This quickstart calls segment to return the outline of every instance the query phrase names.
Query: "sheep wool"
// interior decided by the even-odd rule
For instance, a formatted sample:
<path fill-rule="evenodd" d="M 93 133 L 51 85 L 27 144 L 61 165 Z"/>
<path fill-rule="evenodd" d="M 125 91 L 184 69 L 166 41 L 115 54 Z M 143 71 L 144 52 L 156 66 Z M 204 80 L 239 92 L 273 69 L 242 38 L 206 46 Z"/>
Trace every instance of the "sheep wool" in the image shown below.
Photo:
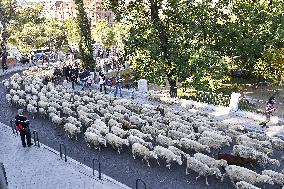
<path fill-rule="evenodd" d="M 79 127 L 78 127 L 75 125 L 70 123 L 66 123 L 64 126 L 65 131 L 66 131 L 69 138 L 74 138 L 74 136 L 77 141 L 77 134 L 79 134 L 81 132 Z"/>
<path fill-rule="evenodd" d="M 195 158 L 201 162 L 207 165 L 211 168 L 215 167 L 217 168 L 221 167 L 225 167 L 228 166 L 227 161 L 222 159 L 221 160 L 217 160 L 209 156 L 205 155 L 201 153 L 196 153 L 195 155 L 194 153 L 194 158 Z"/>
<path fill-rule="evenodd" d="M 251 184 L 260 183 L 267 183 L 272 185 L 273 183 L 273 182 L 272 178 L 266 175 L 260 175 L 253 171 L 249 169 L 242 167 L 234 165 L 228 165 L 225 169 L 226 171 L 222 179 L 226 177 L 224 176 L 229 176 L 230 180 L 234 183 L 235 180 L 239 181 L 243 181 L 247 182 Z"/>
<path fill-rule="evenodd" d="M 271 170 L 263 170 L 262 173 L 262 175 L 266 175 L 270 177 L 271 177 L 275 184 L 277 184 L 281 186 L 283 186 L 284 184 L 284 174 Z"/>
<path fill-rule="evenodd" d="M 243 181 L 240 181 L 236 183 L 236 189 L 262 189 L 260 188 L 259 188 L 247 182 Z"/>
<path fill-rule="evenodd" d="M 123 145 L 129 146 L 129 143 L 127 139 L 123 139 L 111 133 L 107 133 L 109 134 L 106 134 L 106 139 L 107 143 L 111 145 L 113 147 L 111 148 L 117 149 L 118 153 L 120 153 L 121 149 L 122 151 Z"/>
<path fill-rule="evenodd" d="M 222 175 L 219 169 L 217 168 L 211 168 L 207 165 L 197 160 L 196 158 L 188 156 L 187 159 L 186 175 L 188 175 L 188 169 L 192 170 L 200 175 L 196 178 L 196 179 L 200 177 L 200 176 L 204 176 L 206 179 L 206 185 L 209 185 L 207 180 L 207 176 L 214 175 L 216 175 L 216 178 L 220 178 Z"/>
<path fill-rule="evenodd" d="M 209 146 L 200 144 L 199 142 L 185 138 L 182 138 L 179 143 L 179 146 L 189 150 L 193 150 L 197 152 L 205 152 L 210 153 L 210 149 Z"/>
<path fill-rule="evenodd" d="M 85 132 L 84 135 L 85 140 L 87 143 L 89 147 L 94 147 L 95 149 L 99 149 L 100 152 L 100 146 L 105 146 L 106 148 L 106 139 L 100 135 L 97 134 L 92 132 Z"/>
<path fill-rule="evenodd" d="M 180 156 L 175 155 L 173 152 L 168 149 L 161 146 L 155 146 L 154 149 L 154 151 L 158 156 L 159 157 L 166 160 L 167 165 L 166 166 L 167 168 L 168 166 L 169 170 L 172 162 L 176 162 L 180 165 L 182 165 L 182 161 Z"/>
<path fill-rule="evenodd" d="M 158 158 L 157 154 L 153 151 L 151 151 L 146 147 L 139 143 L 134 143 L 132 146 L 132 151 L 133 157 L 135 160 L 136 156 L 143 156 L 143 158 L 147 163 L 150 168 L 149 159 L 152 158 L 157 160 Z"/>

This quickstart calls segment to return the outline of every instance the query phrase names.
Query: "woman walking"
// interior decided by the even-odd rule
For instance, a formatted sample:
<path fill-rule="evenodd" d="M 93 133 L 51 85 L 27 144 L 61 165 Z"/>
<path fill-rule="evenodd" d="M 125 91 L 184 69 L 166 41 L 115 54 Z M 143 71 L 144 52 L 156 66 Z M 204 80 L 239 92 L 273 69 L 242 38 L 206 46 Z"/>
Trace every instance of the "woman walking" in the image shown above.
<path fill-rule="evenodd" d="M 259 124 L 260 125 L 262 125 L 262 127 L 266 126 L 266 125 L 270 120 L 271 116 L 274 111 L 276 111 L 275 104 L 276 100 L 275 102 L 275 95 L 274 95 L 272 96 L 271 96 L 266 104 L 266 112 L 265 110 L 266 119 L 265 121 Z"/>

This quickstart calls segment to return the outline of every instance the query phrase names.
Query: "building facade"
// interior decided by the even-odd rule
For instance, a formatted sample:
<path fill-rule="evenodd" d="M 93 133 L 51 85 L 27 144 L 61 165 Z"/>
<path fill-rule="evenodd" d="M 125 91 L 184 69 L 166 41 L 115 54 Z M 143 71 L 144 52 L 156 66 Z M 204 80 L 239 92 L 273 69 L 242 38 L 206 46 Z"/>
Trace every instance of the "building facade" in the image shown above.
<path fill-rule="evenodd" d="M 61 21 L 67 20 L 71 18 L 75 18 L 77 13 L 76 7 L 75 3 L 71 0 L 69 1 L 50 1 L 49 3 L 45 3 L 45 7 L 43 11 L 43 15 L 48 18 L 53 18 L 58 20 Z M 104 20 L 106 21 L 111 25 L 115 24 L 114 23 L 114 16 L 113 12 L 109 10 L 105 10 L 103 6 L 102 0 L 84 0 L 85 10 L 88 16 L 91 21 L 91 26 L 94 27 L 98 21 Z"/>

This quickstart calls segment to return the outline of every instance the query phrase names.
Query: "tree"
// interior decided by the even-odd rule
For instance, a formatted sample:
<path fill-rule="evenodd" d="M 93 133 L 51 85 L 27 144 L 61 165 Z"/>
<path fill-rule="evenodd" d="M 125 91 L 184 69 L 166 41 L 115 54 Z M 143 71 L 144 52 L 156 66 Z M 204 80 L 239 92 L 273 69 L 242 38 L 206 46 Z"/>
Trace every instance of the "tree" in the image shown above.
<path fill-rule="evenodd" d="M 3 72 L 7 67 L 7 62 L 6 64 L 7 58 L 7 47 L 6 47 L 8 31 L 7 33 L 7 25 L 14 15 L 16 5 L 16 1 L 14 0 L 1 0 L 0 5 L 0 20 L 2 28 L 2 35 L 1 33 L 2 38 L 1 43 L 2 59 L 1 64 L 2 62 L 2 66 Z"/>
<path fill-rule="evenodd" d="M 55 46 L 56 47 L 61 47 L 63 42 L 66 38 L 66 29 L 64 25 L 58 21 L 53 19 L 47 19 L 42 16 L 43 4 L 35 4 L 30 7 L 26 7 L 17 9 L 15 16 L 13 20 L 15 22 L 8 24 L 9 42 L 16 46 L 21 52 L 25 53 L 29 53 L 32 49 L 37 48 L 47 47 L 51 48 Z"/>
<path fill-rule="evenodd" d="M 105 21 L 99 21 L 96 25 L 92 33 L 93 36 L 96 41 L 100 41 L 103 45 L 105 48 L 110 49 L 112 45 L 116 45 L 117 42 L 116 37 L 116 31 L 115 31 L 113 26 L 111 26 Z"/>
<path fill-rule="evenodd" d="M 72 46 L 72 45 L 77 44 L 79 44 L 80 38 L 80 36 L 78 35 L 80 32 L 79 26 L 76 20 L 77 19 L 69 19 L 64 22 L 64 27 L 66 28 L 67 36 L 66 34 L 68 44 Z"/>
<path fill-rule="evenodd" d="M 79 49 L 81 57 L 81 59 L 83 63 L 83 67 L 90 68 L 88 69 L 93 69 L 96 67 L 93 59 L 92 44 L 91 29 L 90 25 L 90 21 L 88 18 L 84 8 L 83 0 L 75 0 L 75 4 L 78 6 L 76 8 L 78 12 L 77 15 L 77 22 L 79 26 L 80 30 L 80 38 Z"/>

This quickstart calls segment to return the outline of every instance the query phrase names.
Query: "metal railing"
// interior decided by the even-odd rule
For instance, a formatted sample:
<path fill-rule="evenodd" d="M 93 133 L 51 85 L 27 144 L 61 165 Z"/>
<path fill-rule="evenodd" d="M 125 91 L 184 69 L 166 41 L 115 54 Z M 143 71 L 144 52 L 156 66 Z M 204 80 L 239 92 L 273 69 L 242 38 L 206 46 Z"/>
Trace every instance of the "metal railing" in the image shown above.
<path fill-rule="evenodd" d="M 101 164 L 100 159 L 94 158 L 92 161 L 93 175 L 94 177 L 95 175 L 95 159 L 98 163 L 98 168 L 99 174 L 98 178 L 101 180 L 102 180 L 101 173 Z"/>
<path fill-rule="evenodd" d="M 14 120 L 10 120 L 10 125 L 12 129 L 13 134 L 16 134 L 18 137 L 19 134 L 17 128 L 16 130 L 16 126 Z"/>
<path fill-rule="evenodd" d="M 35 147 L 37 145 L 39 148 L 40 146 L 38 134 L 38 132 L 34 130 L 33 133 L 34 143 Z"/>
<path fill-rule="evenodd" d="M 0 188 L 3 189 L 8 189 L 8 183 L 5 170 L 3 163 L 0 163 Z"/>
<path fill-rule="evenodd" d="M 146 189 L 146 183 L 141 179 L 137 179 L 136 182 L 136 189 L 138 189 L 139 183 L 140 182 L 144 185 L 144 189 Z"/>
<path fill-rule="evenodd" d="M 63 156 L 62 149 L 62 145 L 64 147 L 65 161 L 66 163 L 67 161 L 67 154 L 66 156 L 67 152 L 66 154 L 66 148 L 64 144 L 60 144 L 60 156 L 61 160 Z"/>

